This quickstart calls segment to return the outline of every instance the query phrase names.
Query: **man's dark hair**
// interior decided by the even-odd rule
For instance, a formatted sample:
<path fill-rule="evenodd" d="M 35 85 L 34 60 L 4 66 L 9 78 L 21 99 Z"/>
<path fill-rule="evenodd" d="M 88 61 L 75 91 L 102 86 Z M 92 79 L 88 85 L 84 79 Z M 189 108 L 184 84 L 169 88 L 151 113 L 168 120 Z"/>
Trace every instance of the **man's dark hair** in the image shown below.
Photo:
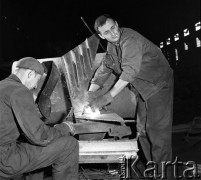
<path fill-rule="evenodd" d="M 94 28 L 97 33 L 100 33 L 98 29 L 98 28 L 102 26 L 106 23 L 107 19 L 111 19 L 115 21 L 115 19 L 108 14 L 104 14 L 102 15 L 97 18 L 96 19 L 94 24 Z"/>

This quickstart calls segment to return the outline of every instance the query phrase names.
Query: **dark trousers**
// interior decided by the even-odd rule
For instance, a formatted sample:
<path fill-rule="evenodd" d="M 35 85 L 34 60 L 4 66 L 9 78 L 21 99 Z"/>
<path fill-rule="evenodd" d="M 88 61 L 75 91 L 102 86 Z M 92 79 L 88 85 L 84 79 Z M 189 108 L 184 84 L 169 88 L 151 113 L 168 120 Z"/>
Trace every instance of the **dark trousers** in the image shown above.
<path fill-rule="evenodd" d="M 52 175 L 54 180 L 78 180 L 78 171 L 79 151 L 79 147 L 78 143 L 76 139 L 70 136 L 64 136 L 57 139 L 51 143 L 47 147 L 36 146 L 26 143 L 21 143 L 11 147 L 7 149 L 7 152 L 4 152 L 0 164 L 0 178 L 13 178 L 25 173 L 29 172 L 52 165 Z"/>
<path fill-rule="evenodd" d="M 161 162 L 165 161 L 166 162 L 172 160 L 172 131 L 173 97 L 173 83 L 171 79 L 169 84 L 162 88 L 158 93 L 154 95 L 146 101 L 143 101 L 142 98 L 138 97 L 137 112 L 138 112 L 137 129 L 138 131 L 140 144 L 142 148 L 147 161 L 153 161 L 158 164 L 159 169 L 159 173 L 161 173 Z"/>

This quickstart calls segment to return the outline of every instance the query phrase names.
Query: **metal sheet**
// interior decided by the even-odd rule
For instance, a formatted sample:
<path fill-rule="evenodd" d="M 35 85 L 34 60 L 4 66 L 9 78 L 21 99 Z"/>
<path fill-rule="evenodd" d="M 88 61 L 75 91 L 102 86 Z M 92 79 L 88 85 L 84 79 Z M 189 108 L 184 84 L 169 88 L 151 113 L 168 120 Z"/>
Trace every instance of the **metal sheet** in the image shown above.
<path fill-rule="evenodd" d="M 95 121 L 100 121 L 115 122 L 119 122 L 124 124 L 124 119 L 120 117 L 120 116 L 115 113 L 106 113 L 102 114 L 98 114 L 93 116 L 89 114 L 85 114 L 83 115 L 79 114 L 75 114 L 75 117 L 78 119 L 83 119 Z"/>
<path fill-rule="evenodd" d="M 50 97 L 60 77 L 60 74 L 56 66 L 53 62 L 51 62 L 51 66 L 50 71 L 47 78 L 48 78 L 45 84 L 44 85 L 44 89 L 43 87 L 42 91 L 39 96 L 38 105 L 40 111 L 43 116 L 48 119 L 49 117 L 50 119 L 51 109 L 51 102 Z"/>
<path fill-rule="evenodd" d="M 131 128 L 127 126 L 116 125 L 111 123 L 107 123 L 93 122 L 86 122 L 84 123 L 75 123 L 74 126 L 76 134 L 88 134 L 92 133 L 107 132 L 109 135 L 110 136 L 122 138 L 122 137 L 131 135 L 132 133 Z"/>
<path fill-rule="evenodd" d="M 75 112 L 81 111 L 79 110 L 82 109 L 83 105 L 86 101 L 85 96 L 89 86 L 90 81 L 94 73 L 95 69 L 94 65 L 96 52 L 98 48 L 99 42 L 99 38 L 98 38 L 94 35 L 93 35 L 82 43 L 63 56 L 62 57 L 62 63 L 60 64 L 61 68 L 64 73 L 69 91 L 71 102 Z"/>

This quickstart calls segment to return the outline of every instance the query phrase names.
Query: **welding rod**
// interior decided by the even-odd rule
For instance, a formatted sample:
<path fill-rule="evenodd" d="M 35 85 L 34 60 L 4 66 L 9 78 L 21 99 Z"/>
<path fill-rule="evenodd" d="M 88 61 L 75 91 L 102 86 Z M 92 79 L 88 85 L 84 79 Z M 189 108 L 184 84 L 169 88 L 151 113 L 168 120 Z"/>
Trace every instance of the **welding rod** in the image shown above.
<path fill-rule="evenodd" d="M 93 32 L 86 22 L 82 16 L 81 19 L 85 25 L 91 33 L 93 36 L 94 33 Z M 100 45 L 103 50 L 106 51 L 102 44 L 101 43 L 100 41 L 99 43 Z"/>
<path fill-rule="evenodd" d="M 86 22 L 82 16 L 81 19 L 88 29 L 91 33 L 93 36 L 94 33 L 93 32 Z"/>

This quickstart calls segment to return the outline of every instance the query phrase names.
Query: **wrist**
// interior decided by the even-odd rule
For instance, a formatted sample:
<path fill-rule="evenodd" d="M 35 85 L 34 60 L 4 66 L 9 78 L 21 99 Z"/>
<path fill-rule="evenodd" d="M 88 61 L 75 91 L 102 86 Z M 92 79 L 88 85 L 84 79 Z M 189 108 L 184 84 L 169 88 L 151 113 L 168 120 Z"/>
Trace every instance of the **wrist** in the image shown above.
<path fill-rule="evenodd" d="M 92 90 L 93 92 L 98 90 L 100 87 L 98 84 L 91 84 L 89 89 L 90 93 Z"/>
<path fill-rule="evenodd" d="M 115 99 L 113 98 L 111 93 L 109 92 L 105 94 L 106 99 L 111 102 Z"/>

